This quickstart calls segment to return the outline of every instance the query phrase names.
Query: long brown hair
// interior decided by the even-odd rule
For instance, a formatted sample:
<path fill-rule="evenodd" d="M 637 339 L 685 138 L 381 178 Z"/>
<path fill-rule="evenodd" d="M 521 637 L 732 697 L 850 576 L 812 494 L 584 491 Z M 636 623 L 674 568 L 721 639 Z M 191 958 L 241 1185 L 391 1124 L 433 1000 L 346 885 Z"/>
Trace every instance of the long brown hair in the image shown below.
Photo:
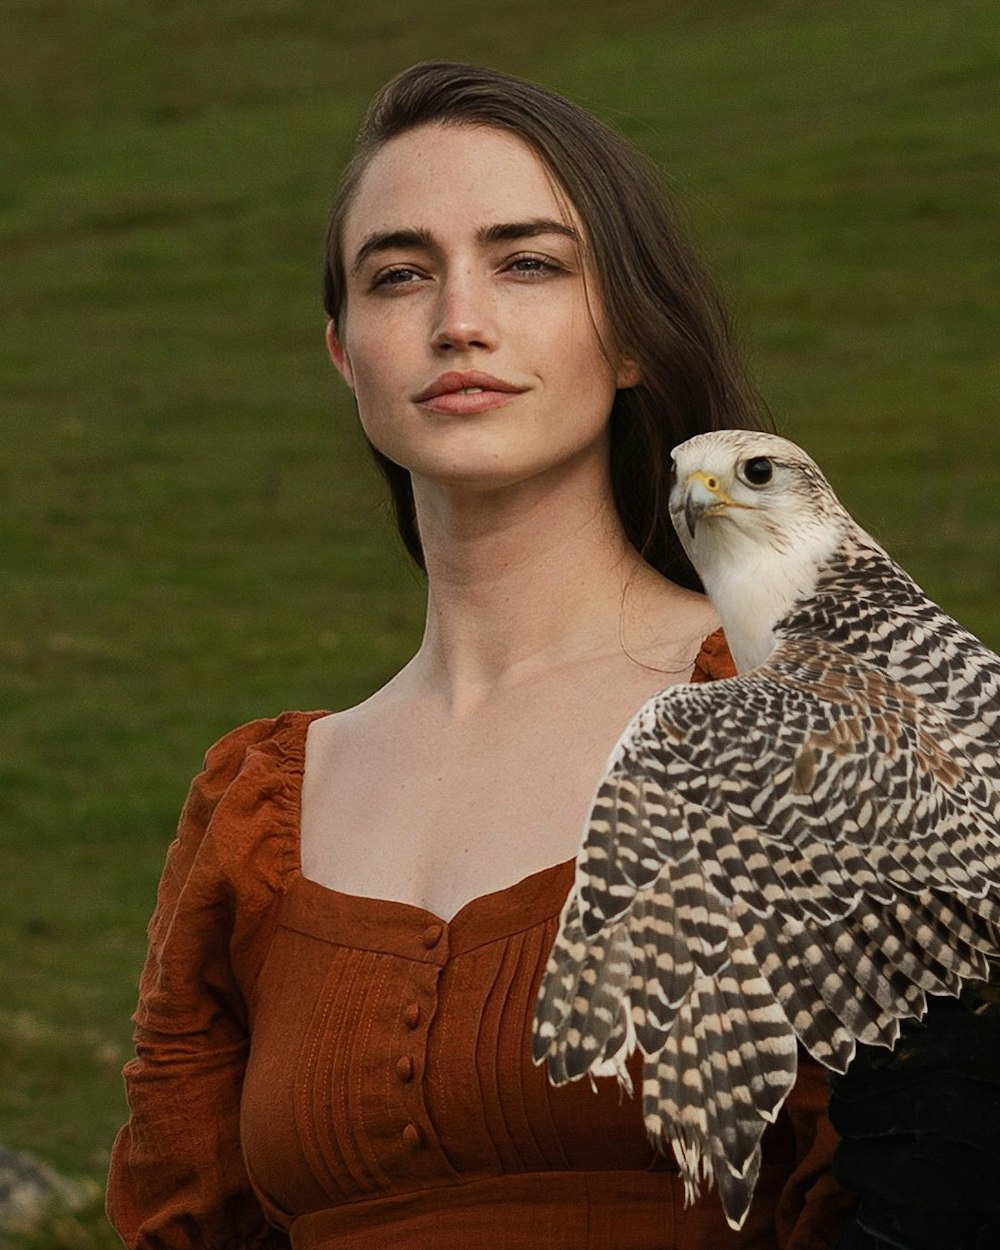
<path fill-rule="evenodd" d="M 423 63 L 401 73 L 378 92 L 366 115 L 331 213 L 324 284 L 324 308 L 336 327 L 341 327 L 346 299 L 342 238 L 345 218 L 367 165 L 384 143 L 409 130 L 432 123 L 485 126 L 515 134 L 536 153 L 579 215 L 612 342 L 606 345 L 612 358 L 636 363 L 641 383 L 616 393 L 610 417 L 610 471 L 615 504 L 629 540 L 651 565 L 679 584 L 699 588 L 699 582 L 674 532 L 667 509 L 673 446 L 698 433 L 725 427 L 770 429 L 770 421 L 735 348 L 727 315 L 711 282 L 677 224 L 674 212 L 650 164 L 626 139 L 585 110 L 544 87 L 483 67 L 449 63 Z M 409 472 L 372 448 L 391 489 L 399 532 L 411 557 L 424 567 Z"/>

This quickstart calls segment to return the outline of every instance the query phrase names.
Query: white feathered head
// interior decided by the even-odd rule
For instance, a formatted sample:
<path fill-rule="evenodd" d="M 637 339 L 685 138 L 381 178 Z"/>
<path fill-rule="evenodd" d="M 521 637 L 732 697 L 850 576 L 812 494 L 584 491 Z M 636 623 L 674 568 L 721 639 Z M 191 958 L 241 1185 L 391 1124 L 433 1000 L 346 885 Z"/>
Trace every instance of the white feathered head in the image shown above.
<path fill-rule="evenodd" d="M 674 479 L 669 506 L 674 526 L 722 621 L 737 666 L 742 672 L 764 661 L 774 645 L 773 626 L 795 602 L 811 593 L 820 569 L 838 547 L 848 529 L 857 528 L 814 461 L 794 443 L 773 434 L 743 430 L 723 430 L 698 435 L 673 449 Z"/>

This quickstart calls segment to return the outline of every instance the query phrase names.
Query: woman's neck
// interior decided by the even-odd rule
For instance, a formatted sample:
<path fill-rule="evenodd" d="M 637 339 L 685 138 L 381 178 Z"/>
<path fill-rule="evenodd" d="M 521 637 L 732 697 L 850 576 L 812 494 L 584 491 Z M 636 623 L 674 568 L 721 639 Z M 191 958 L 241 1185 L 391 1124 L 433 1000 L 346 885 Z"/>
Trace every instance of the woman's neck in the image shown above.
<path fill-rule="evenodd" d="M 414 490 L 428 576 L 428 611 L 423 641 L 417 655 L 401 676 L 409 688 L 444 699 L 454 715 L 480 707 L 493 693 L 556 667 L 627 650 L 639 658 L 649 639 L 648 606 L 673 589 L 645 564 L 626 539 L 606 483 L 577 481 L 529 483 L 488 493 L 449 491 L 417 481 Z"/>

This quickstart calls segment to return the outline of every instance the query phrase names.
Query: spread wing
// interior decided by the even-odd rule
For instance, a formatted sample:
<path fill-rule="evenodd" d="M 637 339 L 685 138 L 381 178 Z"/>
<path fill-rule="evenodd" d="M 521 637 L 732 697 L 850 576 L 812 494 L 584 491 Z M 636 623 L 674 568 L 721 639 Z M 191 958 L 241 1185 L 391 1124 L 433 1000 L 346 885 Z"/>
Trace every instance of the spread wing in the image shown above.
<path fill-rule="evenodd" d="M 987 956 L 1000 945 L 998 785 L 982 764 L 984 744 L 975 724 L 961 724 L 838 645 L 792 638 L 781 643 L 766 664 L 739 678 L 671 688 L 644 705 L 619 743 L 598 794 L 537 1006 L 534 1054 L 557 1083 L 590 1073 L 623 1072 L 624 1057 L 636 1042 L 646 1055 L 643 1098 L 646 1125 L 654 1139 L 672 1145 L 692 1197 L 714 1175 L 731 1226 L 744 1221 L 760 1162 L 760 1138 L 794 1083 L 797 1039 L 826 1066 L 843 1072 L 859 1041 L 892 1045 L 902 1018 L 923 1014 L 926 993 L 957 993 L 964 979 L 987 977 Z"/>

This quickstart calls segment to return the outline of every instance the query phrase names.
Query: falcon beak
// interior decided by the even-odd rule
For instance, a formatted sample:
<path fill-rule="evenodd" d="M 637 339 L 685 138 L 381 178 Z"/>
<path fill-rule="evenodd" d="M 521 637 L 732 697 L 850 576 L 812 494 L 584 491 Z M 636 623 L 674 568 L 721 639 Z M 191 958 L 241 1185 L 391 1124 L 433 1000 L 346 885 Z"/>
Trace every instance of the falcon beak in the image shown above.
<path fill-rule="evenodd" d="M 731 506 L 740 506 L 732 499 L 717 476 L 698 470 L 689 474 L 684 484 L 683 513 L 689 534 L 693 539 L 698 523 L 702 517 L 716 515 Z"/>

